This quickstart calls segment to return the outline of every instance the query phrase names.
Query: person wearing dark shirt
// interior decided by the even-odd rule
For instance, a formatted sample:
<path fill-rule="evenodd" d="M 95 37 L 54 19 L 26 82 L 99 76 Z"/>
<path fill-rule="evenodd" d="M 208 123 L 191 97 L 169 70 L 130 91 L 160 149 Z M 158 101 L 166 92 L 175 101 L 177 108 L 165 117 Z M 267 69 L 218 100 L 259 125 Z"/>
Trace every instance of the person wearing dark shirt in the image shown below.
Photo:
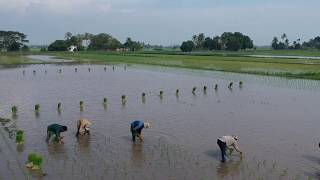
<path fill-rule="evenodd" d="M 141 141 L 143 141 L 142 130 L 144 128 L 149 128 L 150 126 L 150 124 L 149 123 L 138 120 L 131 122 L 131 126 L 130 128 L 132 135 L 132 140 L 134 143 L 137 136 Z"/>
<path fill-rule="evenodd" d="M 47 135 L 46 142 L 48 143 L 52 135 L 55 135 L 56 140 L 60 143 L 63 143 L 63 137 L 60 135 L 62 131 L 63 132 L 67 131 L 67 126 L 65 126 L 57 124 L 52 124 L 47 127 Z"/>

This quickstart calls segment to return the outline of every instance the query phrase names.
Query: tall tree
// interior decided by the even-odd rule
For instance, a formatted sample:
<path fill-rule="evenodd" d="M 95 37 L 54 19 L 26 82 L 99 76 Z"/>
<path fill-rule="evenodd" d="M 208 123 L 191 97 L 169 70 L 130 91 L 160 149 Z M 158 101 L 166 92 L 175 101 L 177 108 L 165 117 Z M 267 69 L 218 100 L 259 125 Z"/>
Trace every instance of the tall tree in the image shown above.
<path fill-rule="evenodd" d="M 279 49 L 278 48 L 278 45 L 279 41 L 277 37 L 274 37 L 271 43 L 271 47 L 275 50 Z"/>
<path fill-rule="evenodd" d="M 26 38 L 28 37 L 23 33 L 15 31 L 0 31 L 0 51 L 4 49 L 8 51 L 15 51 L 22 50 L 20 49 L 24 46 L 27 46 L 24 44 L 29 42 Z"/>
<path fill-rule="evenodd" d="M 283 33 L 281 36 L 282 41 L 284 42 L 284 41 L 287 37 L 286 33 Z"/>
<path fill-rule="evenodd" d="M 65 35 L 65 39 L 67 40 L 71 38 L 72 37 L 72 33 L 70 32 L 66 32 Z"/>
<path fill-rule="evenodd" d="M 93 50 L 115 50 L 122 47 L 122 45 L 119 40 L 118 40 L 114 38 L 108 34 L 104 33 L 99 33 L 101 34 L 94 35 L 91 39 L 90 46 L 89 44 L 88 49 Z"/>
<path fill-rule="evenodd" d="M 191 52 L 194 48 L 194 42 L 189 40 L 190 41 L 184 41 L 180 47 L 180 49 L 184 52 Z"/>

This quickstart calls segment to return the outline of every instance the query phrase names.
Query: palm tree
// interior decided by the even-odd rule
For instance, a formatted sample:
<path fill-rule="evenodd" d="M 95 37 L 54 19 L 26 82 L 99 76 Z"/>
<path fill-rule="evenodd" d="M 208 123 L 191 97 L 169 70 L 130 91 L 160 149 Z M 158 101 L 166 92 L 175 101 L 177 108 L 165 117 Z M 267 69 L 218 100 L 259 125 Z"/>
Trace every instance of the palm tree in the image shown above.
<path fill-rule="evenodd" d="M 284 33 L 281 35 L 281 39 L 284 41 L 287 37 L 286 33 Z"/>

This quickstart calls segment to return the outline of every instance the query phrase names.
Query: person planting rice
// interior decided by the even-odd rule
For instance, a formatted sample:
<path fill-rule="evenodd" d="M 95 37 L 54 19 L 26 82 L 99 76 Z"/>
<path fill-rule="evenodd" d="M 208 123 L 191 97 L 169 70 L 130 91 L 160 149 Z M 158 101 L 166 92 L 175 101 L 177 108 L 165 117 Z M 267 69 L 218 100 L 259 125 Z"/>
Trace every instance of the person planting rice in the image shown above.
<path fill-rule="evenodd" d="M 225 162 L 226 151 L 229 150 L 230 154 L 230 156 L 233 150 L 234 149 L 242 155 L 242 151 L 240 151 L 239 146 L 238 139 L 240 139 L 236 136 L 232 135 L 233 136 L 228 135 L 227 136 L 223 136 L 219 138 L 218 137 L 217 143 L 221 151 L 221 155 L 222 159 L 221 162 Z"/>
<path fill-rule="evenodd" d="M 50 139 L 53 134 L 55 135 L 55 139 L 60 143 L 64 143 L 63 138 L 64 137 L 59 135 L 61 134 L 59 133 L 67 131 L 67 126 L 65 126 L 57 124 L 52 124 L 47 127 L 47 135 L 46 142 L 48 143 Z"/>
<path fill-rule="evenodd" d="M 143 141 L 142 130 L 144 128 L 149 128 L 150 126 L 150 124 L 149 123 L 138 120 L 134 121 L 131 124 L 131 128 L 130 128 L 132 135 L 132 141 L 135 142 L 136 136 L 142 141 Z"/>
<path fill-rule="evenodd" d="M 81 135 L 90 134 L 90 131 L 88 126 L 92 124 L 88 119 L 82 118 L 78 120 L 77 123 L 77 131 L 76 136 L 78 137 L 81 133 Z"/>

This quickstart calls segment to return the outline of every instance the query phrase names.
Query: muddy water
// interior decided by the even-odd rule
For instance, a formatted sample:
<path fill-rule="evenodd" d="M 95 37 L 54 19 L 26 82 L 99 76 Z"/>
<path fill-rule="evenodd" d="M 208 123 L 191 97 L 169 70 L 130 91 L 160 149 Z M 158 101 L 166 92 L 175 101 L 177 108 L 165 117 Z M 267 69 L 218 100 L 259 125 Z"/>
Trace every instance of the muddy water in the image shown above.
<path fill-rule="evenodd" d="M 34 65 L 25 67 L 0 70 L 0 117 L 12 118 L 10 110 L 12 105 L 18 106 L 18 116 L 13 118 L 8 126 L 12 128 L 25 130 L 25 139 L 24 147 L 17 148 L 17 157 L 24 165 L 28 152 L 40 152 L 44 157 L 43 172 L 47 174 L 43 179 L 190 179 L 257 179 L 262 177 L 266 179 L 287 179 L 312 177 L 317 178 L 320 171 L 319 165 L 320 155 L 318 144 L 320 140 L 318 129 L 320 125 L 319 116 L 320 82 L 316 81 L 214 72 L 166 68 L 158 68 L 150 66 L 116 66 L 113 72 L 112 66 L 96 65 Z M 244 156 L 241 160 L 235 153 L 225 165 L 220 163 L 220 152 L 215 141 L 220 135 L 237 134 L 240 138 L 240 146 L 244 152 Z M 51 123 L 60 123 L 69 127 L 69 131 L 65 133 L 65 145 L 52 144 L 48 146 L 45 142 L 46 128 Z M 145 142 L 132 143 L 128 124 L 135 119 L 150 121 L 152 128 L 143 130 Z M 91 135 L 77 140 L 75 136 L 75 121 L 81 117 L 92 119 Z M 33 108 L 36 103 L 40 104 L 40 114 L 35 114 Z M 82 113 L 79 108 L 79 100 L 84 100 L 85 107 Z M 125 105 L 120 102 L 123 94 L 128 98 Z M 61 113 L 56 110 L 58 101 L 62 103 Z M 231 90 L 226 87 L 232 80 L 235 86 Z M 104 97 L 108 97 L 108 105 L 104 106 L 102 102 Z M 163 99 L 158 96 L 160 89 L 164 91 Z M 146 93 L 145 103 L 141 98 L 142 91 Z M 28 172 L 33 177 L 38 177 L 40 173 Z M 213 85 L 218 83 L 219 89 L 214 92 Z M 192 86 L 198 87 L 196 93 L 192 94 Z M 180 92 L 178 98 L 174 93 L 178 87 Z M 205 94 L 202 89 L 205 85 L 209 87 Z M 242 88 L 238 86 L 239 81 L 245 82 Z M 0 179 L 9 175 L 0 174 Z M 15 148 L 14 139 L 11 144 Z"/>

